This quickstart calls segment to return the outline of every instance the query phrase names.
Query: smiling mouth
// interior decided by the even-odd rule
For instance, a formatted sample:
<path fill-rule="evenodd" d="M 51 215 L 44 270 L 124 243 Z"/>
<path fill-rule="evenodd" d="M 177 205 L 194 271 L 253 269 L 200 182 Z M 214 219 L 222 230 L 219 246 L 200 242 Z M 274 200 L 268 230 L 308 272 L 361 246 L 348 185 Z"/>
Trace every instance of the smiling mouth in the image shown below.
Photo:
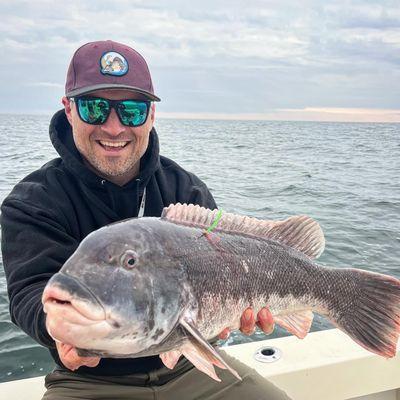
<path fill-rule="evenodd" d="M 106 150 L 109 151 L 117 151 L 121 150 L 127 146 L 130 142 L 131 141 L 110 141 L 100 140 L 96 140 L 97 143 Z"/>

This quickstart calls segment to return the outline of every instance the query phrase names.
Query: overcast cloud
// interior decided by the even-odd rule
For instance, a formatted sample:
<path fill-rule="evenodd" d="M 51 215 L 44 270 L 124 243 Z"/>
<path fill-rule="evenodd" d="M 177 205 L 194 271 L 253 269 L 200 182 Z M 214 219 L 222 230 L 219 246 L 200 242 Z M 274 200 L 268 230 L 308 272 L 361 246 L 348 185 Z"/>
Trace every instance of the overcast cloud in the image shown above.
<path fill-rule="evenodd" d="M 400 120 L 400 5 L 399 1 L 285 1 L 217 1 L 205 0 L 201 2 L 179 1 L 102 1 L 0 1 L 0 43 L 3 61 L 0 65 L 1 102 L 0 112 L 51 112 L 59 108 L 69 60 L 77 47 L 91 40 L 112 39 L 129 44 L 143 54 L 150 66 L 156 92 L 163 100 L 158 109 L 163 116 L 169 113 L 202 113 L 269 115 L 300 115 L 301 110 L 320 110 L 357 109 L 384 115 L 387 120 Z"/>

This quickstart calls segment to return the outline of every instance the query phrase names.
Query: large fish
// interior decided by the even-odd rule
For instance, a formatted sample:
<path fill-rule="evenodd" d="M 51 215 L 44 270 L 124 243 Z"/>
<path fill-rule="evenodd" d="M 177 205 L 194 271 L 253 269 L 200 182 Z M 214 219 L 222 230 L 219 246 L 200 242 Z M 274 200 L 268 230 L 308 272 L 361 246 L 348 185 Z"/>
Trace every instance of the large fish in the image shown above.
<path fill-rule="evenodd" d="M 241 315 L 250 305 L 256 311 L 268 305 L 276 323 L 302 338 L 308 333 L 315 312 L 325 316 L 364 348 L 385 357 L 394 357 L 400 329 L 400 281 L 392 277 L 356 269 L 336 269 L 319 266 L 312 260 L 322 253 L 325 242 L 321 228 L 314 220 L 305 216 L 292 217 L 282 221 L 267 221 L 204 209 L 198 206 L 176 204 L 164 209 L 161 218 L 131 219 L 104 227 L 88 235 L 58 273 L 51 278 L 43 294 L 44 311 L 61 312 L 65 321 L 55 326 L 50 324 L 50 333 L 55 339 L 76 346 L 82 355 L 96 355 L 106 357 L 139 357 L 159 354 L 166 367 L 173 368 L 182 354 L 203 372 L 218 380 L 214 367 L 227 368 L 236 376 L 237 374 L 208 342 L 227 327 L 238 328 Z"/>

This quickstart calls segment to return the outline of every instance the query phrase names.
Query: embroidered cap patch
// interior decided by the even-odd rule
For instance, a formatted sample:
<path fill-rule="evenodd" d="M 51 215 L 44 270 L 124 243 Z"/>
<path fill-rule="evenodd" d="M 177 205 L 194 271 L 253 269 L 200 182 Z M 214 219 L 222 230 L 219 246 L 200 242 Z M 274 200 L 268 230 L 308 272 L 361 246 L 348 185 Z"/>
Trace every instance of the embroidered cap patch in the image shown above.
<path fill-rule="evenodd" d="M 125 75 L 128 71 L 129 66 L 126 59 L 119 53 L 111 51 L 104 54 L 103 55 L 100 60 L 101 73 L 110 75 L 119 76 Z"/>

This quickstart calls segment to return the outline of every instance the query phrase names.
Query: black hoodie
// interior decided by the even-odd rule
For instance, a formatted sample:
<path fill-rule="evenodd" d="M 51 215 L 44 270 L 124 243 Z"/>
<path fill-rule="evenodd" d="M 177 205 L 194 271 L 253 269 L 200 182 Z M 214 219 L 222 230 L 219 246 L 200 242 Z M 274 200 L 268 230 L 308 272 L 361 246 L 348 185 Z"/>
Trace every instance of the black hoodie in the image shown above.
<path fill-rule="evenodd" d="M 159 155 L 159 145 L 156 130 L 152 129 L 147 150 L 141 160 L 139 176 L 122 187 L 103 179 L 86 167 L 74 143 L 70 126 L 63 110 L 55 113 L 50 125 L 50 138 L 60 157 L 51 161 L 19 182 L 4 201 L 1 208 L 2 252 L 10 302 L 10 312 L 12 321 L 39 343 L 49 348 L 56 363 L 62 367 L 54 342 L 45 329 L 45 317 L 41 302 L 42 293 L 49 278 L 56 273 L 88 234 L 103 226 L 123 219 L 137 216 L 144 188 L 146 188 L 145 216 L 160 216 L 163 207 L 176 202 L 197 204 L 213 209 L 217 207 L 210 192 L 202 181 L 169 159 Z M 76 372 L 94 375 L 121 375 L 150 372 L 163 366 L 158 356 L 135 359 L 102 359 L 96 368 L 82 367 Z"/>

